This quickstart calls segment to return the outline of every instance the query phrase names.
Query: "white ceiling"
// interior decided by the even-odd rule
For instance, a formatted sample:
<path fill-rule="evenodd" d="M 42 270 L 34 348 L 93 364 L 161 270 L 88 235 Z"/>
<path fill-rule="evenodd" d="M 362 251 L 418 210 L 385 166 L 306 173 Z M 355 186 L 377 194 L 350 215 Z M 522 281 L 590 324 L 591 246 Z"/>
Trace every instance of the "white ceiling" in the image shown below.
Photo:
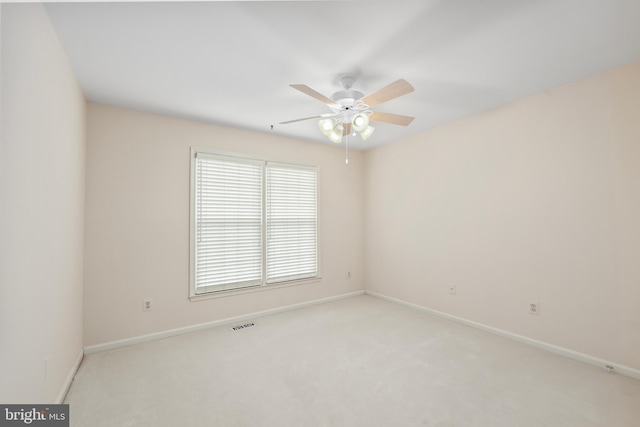
<path fill-rule="evenodd" d="M 330 112 L 326 105 L 289 87 L 290 82 L 306 84 L 329 97 L 338 89 L 338 77 L 348 72 L 359 78 L 353 88 L 368 94 L 402 77 L 415 86 L 415 92 L 378 106 L 374 110 L 417 117 L 408 128 L 378 123 L 374 135 L 364 143 L 357 136 L 349 139 L 350 148 L 363 149 L 383 144 L 640 59 L 640 0 L 403 0 L 399 1 L 327 1 L 48 3 L 46 8 L 88 100 L 95 102 L 188 118 L 330 144 L 320 132 L 315 119 L 279 126 L 278 122 Z"/>

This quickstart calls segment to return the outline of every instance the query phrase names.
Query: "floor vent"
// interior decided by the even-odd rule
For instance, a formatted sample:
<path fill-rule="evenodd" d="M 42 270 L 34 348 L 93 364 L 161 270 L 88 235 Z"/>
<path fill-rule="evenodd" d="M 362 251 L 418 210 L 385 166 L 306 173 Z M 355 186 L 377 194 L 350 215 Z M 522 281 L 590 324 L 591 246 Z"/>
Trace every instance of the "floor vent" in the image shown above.
<path fill-rule="evenodd" d="M 255 326 L 255 323 L 251 322 L 249 323 L 238 325 L 231 328 L 235 331 L 251 327 Z"/>

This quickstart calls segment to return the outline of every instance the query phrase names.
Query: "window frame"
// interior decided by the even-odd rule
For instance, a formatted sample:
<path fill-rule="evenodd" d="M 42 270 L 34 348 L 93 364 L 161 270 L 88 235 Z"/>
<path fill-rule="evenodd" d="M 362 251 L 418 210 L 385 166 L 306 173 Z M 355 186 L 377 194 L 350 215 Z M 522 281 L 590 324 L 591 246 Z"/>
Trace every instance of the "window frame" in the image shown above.
<path fill-rule="evenodd" d="M 263 291 L 316 282 L 322 280 L 321 267 L 321 232 L 320 185 L 320 171 L 318 166 L 273 160 L 240 154 L 207 149 L 201 149 L 190 147 L 190 173 L 189 222 L 190 231 L 189 236 L 189 300 L 196 301 L 204 299 L 224 297 L 241 294 Z M 234 289 L 221 289 L 204 292 L 196 290 L 196 254 L 197 242 L 196 217 L 197 213 L 196 202 L 196 177 L 197 173 L 196 158 L 199 153 L 204 156 L 223 157 L 231 159 L 236 159 L 240 162 L 252 162 L 261 163 L 263 176 L 262 185 L 262 217 L 262 274 L 261 283 L 253 286 Z M 267 164 L 298 169 L 315 170 L 316 176 L 316 276 L 273 283 L 267 283 L 266 267 L 266 234 L 267 230 L 266 205 L 267 192 L 266 175 Z"/>

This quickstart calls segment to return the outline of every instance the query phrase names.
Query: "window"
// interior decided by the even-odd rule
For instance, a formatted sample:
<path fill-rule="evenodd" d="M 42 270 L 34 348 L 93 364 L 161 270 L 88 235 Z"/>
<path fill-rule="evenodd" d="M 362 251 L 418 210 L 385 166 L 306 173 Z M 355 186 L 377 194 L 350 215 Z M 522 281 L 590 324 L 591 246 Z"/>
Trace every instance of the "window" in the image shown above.
<path fill-rule="evenodd" d="M 191 234 L 191 296 L 220 291 L 270 285 L 318 277 L 317 218 L 317 169 L 313 167 L 278 163 L 192 151 Z"/>

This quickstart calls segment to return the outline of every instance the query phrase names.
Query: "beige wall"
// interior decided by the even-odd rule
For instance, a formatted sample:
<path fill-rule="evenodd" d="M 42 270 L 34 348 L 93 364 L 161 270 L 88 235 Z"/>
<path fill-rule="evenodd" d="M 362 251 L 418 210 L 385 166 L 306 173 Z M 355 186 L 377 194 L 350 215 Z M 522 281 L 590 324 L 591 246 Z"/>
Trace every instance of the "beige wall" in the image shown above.
<path fill-rule="evenodd" d="M 41 4 L 13 5 L 4 3 L 2 7 L 2 138 L 0 168 L 0 403 L 51 403 L 56 401 L 82 349 L 82 295 L 85 128 L 85 101 L 44 10 Z"/>
<path fill-rule="evenodd" d="M 88 114 L 85 285 L 84 292 L 85 347 L 289 305 L 364 289 L 363 274 L 363 153 L 351 153 L 349 166 L 345 166 L 343 150 L 332 146 L 305 143 L 270 135 L 97 105 L 89 103 Z M 192 302 L 188 301 L 189 281 L 189 184 L 190 151 L 191 147 L 224 151 L 277 161 L 317 165 L 320 169 L 320 224 L 322 281 L 314 283 L 228 297 Z M 142 312 L 142 300 L 150 298 L 154 306 L 151 312 Z M 352 277 L 347 279 L 347 271 L 352 271 Z"/>
<path fill-rule="evenodd" d="M 640 62 L 594 77 L 370 151 L 366 153 L 365 240 L 365 282 L 368 289 L 446 313 L 639 369 L 640 365 L 640 177 Z M 541 303 L 541 316 L 528 315 L 529 302 Z M 449 295 L 449 285 L 457 286 L 457 295 Z"/>

